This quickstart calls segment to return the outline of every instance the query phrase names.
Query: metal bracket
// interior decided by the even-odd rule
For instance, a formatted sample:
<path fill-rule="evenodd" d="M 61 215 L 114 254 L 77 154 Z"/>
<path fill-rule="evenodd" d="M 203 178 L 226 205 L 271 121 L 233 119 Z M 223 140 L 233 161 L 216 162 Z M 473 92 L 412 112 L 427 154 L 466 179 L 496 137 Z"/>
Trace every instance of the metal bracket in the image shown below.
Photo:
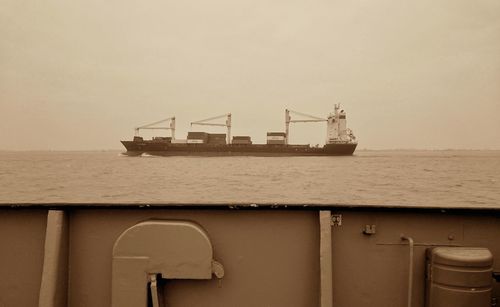
<path fill-rule="evenodd" d="M 224 273 L 224 268 L 222 264 L 214 260 L 212 260 L 212 271 L 215 276 L 220 279 L 223 278 L 225 271 Z"/>
<path fill-rule="evenodd" d="M 150 283 L 150 292 L 152 300 L 152 306 L 155 307 L 164 307 L 163 296 L 161 293 L 160 289 L 161 289 L 158 285 L 157 274 L 149 274 L 148 278 Z"/>
<path fill-rule="evenodd" d="M 365 225 L 362 232 L 363 232 L 363 234 L 367 235 L 371 235 L 376 234 L 376 225 Z"/>
<path fill-rule="evenodd" d="M 342 215 L 340 214 L 332 214 L 331 217 L 331 225 L 334 226 L 341 226 L 342 224 Z"/>

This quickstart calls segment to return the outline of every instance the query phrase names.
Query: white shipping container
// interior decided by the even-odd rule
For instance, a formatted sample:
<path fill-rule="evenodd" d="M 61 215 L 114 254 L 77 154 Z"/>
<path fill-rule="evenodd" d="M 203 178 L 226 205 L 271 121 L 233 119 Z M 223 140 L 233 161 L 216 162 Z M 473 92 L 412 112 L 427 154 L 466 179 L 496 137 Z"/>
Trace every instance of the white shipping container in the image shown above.
<path fill-rule="evenodd" d="M 204 140 L 200 139 L 188 139 L 187 142 L 189 144 L 203 144 L 204 142 Z"/>
<path fill-rule="evenodd" d="M 267 136 L 267 140 L 269 141 L 273 140 L 271 141 L 280 141 L 285 140 L 285 137 L 283 136 Z"/>
<path fill-rule="evenodd" d="M 173 144 L 186 144 L 187 142 L 187 140 L 183 139 L 172 139 L 171 142 Z"/>

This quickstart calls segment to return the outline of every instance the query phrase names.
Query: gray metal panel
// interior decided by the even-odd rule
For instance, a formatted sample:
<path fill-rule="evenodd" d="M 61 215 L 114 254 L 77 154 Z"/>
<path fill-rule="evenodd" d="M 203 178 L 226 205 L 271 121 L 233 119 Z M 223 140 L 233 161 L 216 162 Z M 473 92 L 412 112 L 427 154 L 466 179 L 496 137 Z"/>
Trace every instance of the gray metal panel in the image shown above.
<path fill-rule="evenodd" d="M 45 233 L 47 214 L 47 210 L 0 210 L 0 306 L 5 307 L 15 306 L 24 307 L 34 307 L 38 306 L 39 292 L 41 281 L 43 262 Z"/>
<path fill-rule="evenodd" d="M 425 250 L 436 245 L 482 246 L 488 248 L 494 256 L 494 271 L 500 271 L 500 212 L 475 210 L 453 211 L 424 209 L 342 208 L 331 205 L 322 207 L 271 205 L 265 207 L 249 204 L 242 207 L 232 204 L 203 207 L 194 205 L 173 204 L 162 207 L 149 207 L 145 204 L 129 204 L 133 207 L 97 204 L 58 206 L 66 209 L 69 219 L 69 266 L 61 262 L 61 267 L 69 269 L 69 283 L 60 285 L 69 287 L 69 307 L 82 306 L 109 307 L 111 294 L 111 254 L 113 243 L 123 231 L 140 222 L 154 218 L 192 221 L 198 223 L 209 233 L 214 249 L 214 257 L 224 264 L 226 275 L 222 280 L 176 280 L 159 283 L 170 306 L 274 306 L 318 306 L 320 302 L 320 234 L 318 218 L 319 209 L 331 210 L 337 222 L 332 228 L 333 307 L 366 306 L 381 307 L 406 305 L 408 278 L 408 244 L 400 240 L 402 233 L 415 239 L 414 260 L 413 307 L 424 307 L 425 288 Z M 43 245 L 47 210 L 43 206 L 0 210 L 0 244 L 5 247 L 0 254 L 0 302 L 7 306 L 36 306 L 42 271 Z M 500 297 L 500 283 L 494 283 L 493 296 Z M 456 237 L 446 237 L 450 229 Z"/>
<path fill-rule="evenodd" d="M 224 265 L 225 275 L 222 280 L 167 280 L 164 291 L 167 306 L 236 306 L 243 307 L 266 306 L 291 306 L 306 307 L 319 305 L 319 227 L 317 211 L 271 211 L 267 210 L 251 211 L 207 210 L 84 210 L 72 211 L 70 233 L 71 244 L 70 251 L 70 307 L 109 307 L 111 291 L 111 249 L 115 240 L 124 230 L 141 221 L 152 219 L 190 220 L 202 225 L 209 235 L 214 248 L 214 257 Z"/>
<path fill-rule="evenodd" d="M 45 241 L 43 261 L 42 281 L 40 286 L 39 301 L 38 307 L 67 307 L 67 301 L 68 255 L 68 220 L 66 212 L 61 210 L 50 210 L 47 214 L 47 225 L 45 233 Z"/>

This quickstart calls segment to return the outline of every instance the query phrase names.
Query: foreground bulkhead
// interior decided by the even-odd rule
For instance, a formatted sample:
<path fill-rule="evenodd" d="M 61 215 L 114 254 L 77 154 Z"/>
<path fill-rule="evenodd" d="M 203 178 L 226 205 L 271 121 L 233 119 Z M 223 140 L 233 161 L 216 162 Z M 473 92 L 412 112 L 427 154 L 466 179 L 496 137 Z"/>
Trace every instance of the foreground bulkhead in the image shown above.
<path fill-rule="evenodd" d="M 222 156 L 242 155 L 263 156 L 289 156 L 352 155 L 357 147 L 357 142 L 351 130 L 347 128 L 346 117 L 346 112 L 340 109 L 340 105 L 336 104 L 333 113 L 326 119 L 286 109 L 286 132 L 267 132 L 266 144 L 253 144 L 249 136 L 236 136 L 231 139 L 231 113 L 194 122 L 190 125 L 200 125 L 226 127 L 228 134 L 200 132 L 189 132 L 185 140 L 175 139 L 174 133 L 175 129 L 175 117 L 136 128 L 136 136 L 133 141 L 122 141 L 129 155 L 139 155 L 143 153 L 168 156 L 173 155 L 199 155 Z M 326 144 L 322 147 L 306 145 L 295 145 L 289 144 L 290 123 L 298 123 L 301 122 L 327 122 L 327 137 Z M 151 140 L 146 140 L 138 136 L 139 129 L 164 129 L 172 131 L 172 137 L 155 137 Z M 308 119 L 292 119 L 290 113 L 298 114 L 302 116 L 311 117 Z M 154 124 L 171 121 L 170 126 L 166 127 L 155 127 Z M 210 123 L 211 120 L 226 118 L 225 123 Z"/>
<path fill-rule="evenodd" d="M 390 207 L 281 204 L 200 204 L 195 206 L 188 204 L 120 204 L 10 205 L 0 206 L 0 243 L 4 248 L 0 254 L 0 306 L 47 307 L 162 307 L 166 306 L 239 307 L 271 306 L 276 307 L 343 307 L 348 306 L 393 307 L 492 307 L 500 296 L 500 208 L 476 209 Z"/>

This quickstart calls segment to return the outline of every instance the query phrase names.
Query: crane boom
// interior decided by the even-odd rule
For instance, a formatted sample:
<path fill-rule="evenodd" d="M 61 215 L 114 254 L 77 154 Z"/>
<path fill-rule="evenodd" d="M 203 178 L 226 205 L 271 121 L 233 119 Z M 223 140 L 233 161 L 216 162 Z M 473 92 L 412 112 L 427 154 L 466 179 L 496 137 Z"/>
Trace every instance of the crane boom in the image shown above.
<path fill-rule="evenodd" d="M 322 121 L 326 121 L 328 120 L 320 117 L 319 117 L 303 113 L 288 109 L 287 111 L 290 113 L 306 117 L 313 119 L 311 121 L 313 120 L 318 122 Z M 293 120 L 292 122 L 294 122 Z"/>
<path fill-rule="evenodd" d="M 212 117 L 205 119 L 193 122 L 191 122 L 191 125 L 194 124 L 204 123 L 205 122 L 226 117 L 231 116 L 231 113 L 227 113 L 227 114 L 220 115 L 218 116 Z"/>
<path fill-rule="evenodd" d="M 139 135 L 140 130 L 171 130 L 172 138 L 173 139 L 175 139 L 175 117 L 170 117 L 165 119 L 148 124 L 140 126 L 135 128 L 135 135 Z M 170 121 L 170 125 L 167 127 L 154 127 L 154 126 L 168 121 Z"/>
<path fill-rule="evenodd" d="M 328 120 L 323 118 L 299 112 L 288 109 L 286 109 L 285 112 L 286 133 L 286 144 L 290 143 L 289 142 L 289 129 L 290 123 L 298 123 L 303 122 L 301 123 L 312 122 L 325 122 Z M 292 120 L 290 113 L 302 116 L 311 119 L 304 119 Z"/>
<path fill-rule="evenodd" d="M 227 127 L 227 125 L 225 124 L 219 124 L 213 123 L 215 124 L 209 123 L 192 123 L 192 125 L 212 126 L 216 126 Z"/>
<path fill-rule="evenodd" d="M 190 122 L 191 126 L 195 125 L 212 126 L 227 127 L 227 143 L 230 144 L 231 142 L 231 113 L 221 115 L 193 122 Z M 217 123 L 207 123 L 210 121 L 222 118 L 223 118 L 226 117 L 226 122 L 225 124 Z"/>

